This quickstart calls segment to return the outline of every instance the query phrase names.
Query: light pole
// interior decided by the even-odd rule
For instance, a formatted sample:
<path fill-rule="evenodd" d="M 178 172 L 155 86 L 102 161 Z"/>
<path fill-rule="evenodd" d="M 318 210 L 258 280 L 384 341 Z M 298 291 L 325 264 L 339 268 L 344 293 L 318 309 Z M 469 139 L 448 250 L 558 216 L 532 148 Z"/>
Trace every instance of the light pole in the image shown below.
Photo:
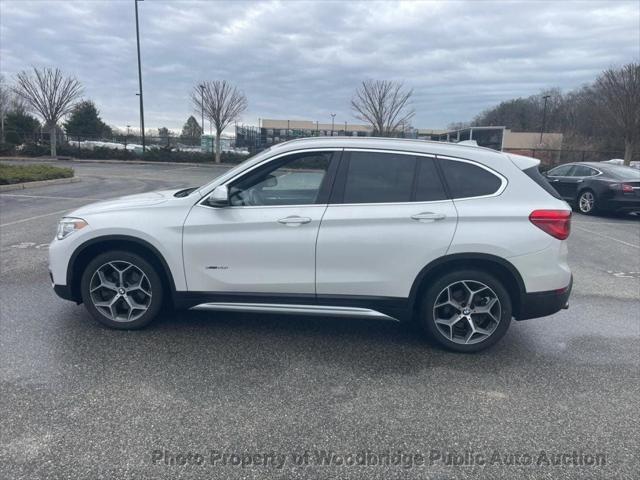
<path fill-rule="evenodd" d="M 130 129 L 131 125 L 126 125 L 127 129 L 126 131 L 125 142 L 125 150 L 126 150 L 128 142 L 128 137 L 130 133 Z"/>
<path fill-rule="evenodd" d="M 144 116 L 143 97 L 142 78 L 141 67 L 140 44 L 139 26 L 138 13 L 138 2 L 144 0 L 134 0 L 135 6 L 136 31 L 137 47 L 138 66 L 139 88 L 140 112 L 141 134 L 143 154 L 146 150 L 145 137 Z"/>
<path fill-rule="evenodd" d="M 331 136 L 333 136 L 334 132 L 334 120 L 336 115 L 335 113 L 331 113 L 332 121 Z"/>
<path fill-rule="evenodd" d="M 550 98 L 550 95 L 547 95 L 543 96 L 544 101 L 543 114 L 542 124 L 540 134 L 540 139 L 539 144 L 542 145 L 543 134 L 545 127 L 546 120 L 547 102 L 548 98 Z"/>
<path fill-rule="evenodd" d="M 347 136 L 347 121 L 345 121 L 344 124 L 345 125 L 344 132 L 344 136 Z"/>
<path fill-rule="evenodd" d="M 201 137 L 204 133 L 204 88 L 205 88 L 204 84 L 200 84 L 199 87 L 201 90 Z"/>

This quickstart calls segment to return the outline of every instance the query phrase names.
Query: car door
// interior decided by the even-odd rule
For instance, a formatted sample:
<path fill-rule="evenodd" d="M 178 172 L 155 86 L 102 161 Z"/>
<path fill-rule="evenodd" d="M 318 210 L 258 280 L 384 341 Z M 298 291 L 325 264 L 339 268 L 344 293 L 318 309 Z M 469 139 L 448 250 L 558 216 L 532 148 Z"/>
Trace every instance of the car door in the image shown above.
<path fill-rule="evenodd" d="M 547 177 L 549 182 L 558 192 L 563 199 L 570 200 L 573 198 L 572 193 L 574 180 L 571 176 L 571 173 L 575 166 L 572 164 L 568 164 L 559 166 L 547 172 Z"/>
<path fill-rule="evenodd" d="M 453 202 L 447 198 L 436 164 L 435 157 L 421 154 L 370 150 L 345 149 L 330 202 L 322 221 L 318 237 L 316 261 L 317 293 L 319 299 L 342 296 L 407 298 L 412 284 L 421 269 L 430 262 L 446 253 L 454 233 L 457 217 Z"/>
<path fill-rule="evenodd" d="M 568 176 L 564 185 L 567 196 L 568 199 L 575 200 L 582 183 L 590 177 L 597 175 L 598 171 L 585 165 L 575 165 L 573 169 L 570 172 L 570 176 Z"/>
<path fill-rule="evenodd" d="M 326 207 L 330 186 L 340 151 L 324 149 L 285 154 L 277 157 L 226 183 L 229 193 L 229 206 L 220 208 L 208 206 L 205 199 L 193 207 L 184 224 L 183 254 L 187 283 L 189 291 L 214 292 L 297 294 L 315 295 L 315 244 L 321 219 Z"/>

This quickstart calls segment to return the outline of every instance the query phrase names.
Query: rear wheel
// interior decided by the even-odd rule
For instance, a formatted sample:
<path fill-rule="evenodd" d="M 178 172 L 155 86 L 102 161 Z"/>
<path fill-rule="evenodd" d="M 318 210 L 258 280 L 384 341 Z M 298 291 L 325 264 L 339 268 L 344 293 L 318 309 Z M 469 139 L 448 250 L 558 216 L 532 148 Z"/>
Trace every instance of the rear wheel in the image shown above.
<path fill-rule="evenodd" d="M 597 200 L 596 196 L 594 192 L 590 190 L 584 190 L 579 194 L 578 199 L 577 205 L 580 212 L 586 215 L 590 215 L 595 213 L 597 209 Z"/>
<path fill-rule="evenodd" d="M 87 266 L 82 276 L 81 283 L 82 299 L 87 309 L 98 322 L 113 328 L 122 329 L 137 329 L 146 326 L 157 316 L 161 308 L 163 299 L 163 287 L 160 277 L 152 265 L 139 255 L 122 251 L 111 251 L 97 256 Z"/>
<path fill-rule="evenodd" d="M 443 275 L 428 288 L 423 298 L 420 321 L 425 331 L 440 344 L 449 349 L 460 352 L 473 352 L 482 350 L 496 343 L 506 332 L 511 321 L 512 311 L 511 301 L 508 293 L 500 281 L 492 275 L 476 270 L 460 270 Z"/>

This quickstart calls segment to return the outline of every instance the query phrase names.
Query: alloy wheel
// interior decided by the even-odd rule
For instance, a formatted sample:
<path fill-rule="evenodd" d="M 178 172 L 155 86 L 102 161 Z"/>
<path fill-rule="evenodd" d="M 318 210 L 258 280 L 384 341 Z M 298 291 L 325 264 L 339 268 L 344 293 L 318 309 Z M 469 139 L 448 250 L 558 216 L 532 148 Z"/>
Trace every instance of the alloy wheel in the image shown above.
<path fill-rule="evenodd" d="M 584 213 L 588 213 L 592 211 L 595 204 L 595 197 L 593 193 L 588 191 L 582 193 L 579 199 L 579 207 L 580 211 Z"/>
<path fill-rule="evenodd" d="M 133 322 L 145 314 L 151 305 L 152 295 L 151 285 L 147 276 L 142 270 L 133 264 L 125 261 L 112 261 L 100 266 L 91 277 L 89 289 L 91 300 L 98 311 L 108 319 L 119 322 Z"/>
<path fill-rule="evenodd" d="M 438 331 L 447 339 L 458 344 L 477 344 L 489 338 L 497 328 L 501 317 L 501 305 L 498 297 L 492 289 L 483 283 L 472 280 L 462 280 L 449 285 L 438 294 L 433 310 L 433 317 Z"/>

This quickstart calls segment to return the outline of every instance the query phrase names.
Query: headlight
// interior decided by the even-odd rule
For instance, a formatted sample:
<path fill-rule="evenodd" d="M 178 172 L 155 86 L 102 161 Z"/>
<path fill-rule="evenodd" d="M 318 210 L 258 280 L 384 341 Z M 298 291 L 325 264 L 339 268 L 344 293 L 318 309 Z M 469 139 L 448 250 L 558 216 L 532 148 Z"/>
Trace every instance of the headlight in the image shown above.
<path fill-rule="evenodd" d="M 58 226 L 56 238 L 60 241 L 76 231 L 82 229 L 88 225 L 86 221 L 79 218 L 74 218 L 66 217 L 61 219 Z"/>

